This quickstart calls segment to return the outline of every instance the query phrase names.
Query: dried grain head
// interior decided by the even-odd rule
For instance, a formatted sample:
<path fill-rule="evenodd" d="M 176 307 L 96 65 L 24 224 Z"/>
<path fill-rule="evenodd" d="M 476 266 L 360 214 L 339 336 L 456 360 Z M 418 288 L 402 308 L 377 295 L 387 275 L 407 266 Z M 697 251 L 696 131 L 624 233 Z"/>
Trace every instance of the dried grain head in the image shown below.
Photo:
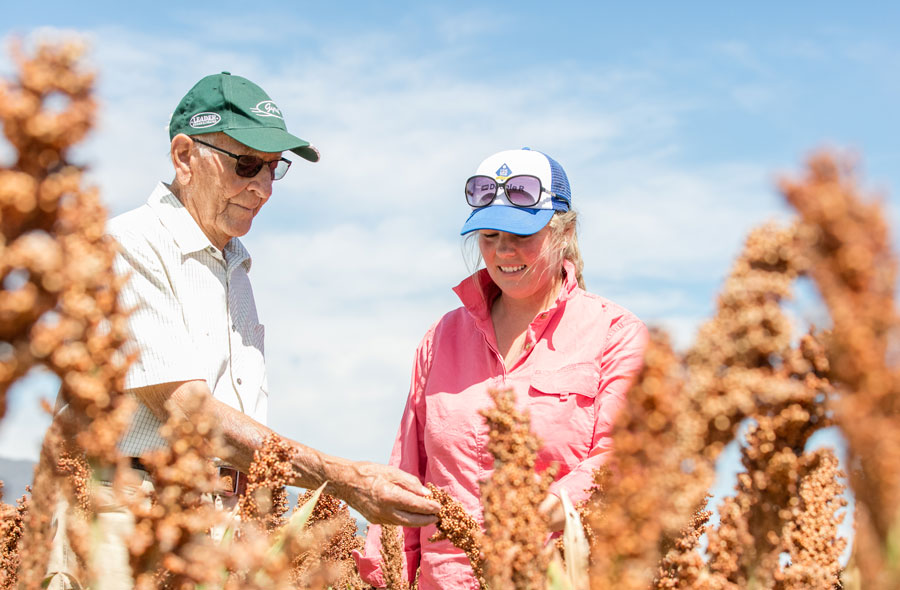
<path fill-rule="evenodd" d="M 715 459 L 746 418 L 753 417 L 763 429 L 745 452 L 748 492 L 729 502 L 721 510 L 723 526 L 710 538 L 711 558 L 708 570 L 697 571 L 698 561 L 690 555 L 682 556 L 693 564 L 690 576 L 700 584 L 722 587 L 729 578 L 756 566 L 774 572 L 778 561 L 771 562 L 784 522 L 777 507 L 786 504 L 791 490 L 797 491 L 802 473 L 797 469 L 805 442 L 813 431 L 827 425 L 824 401 L 832 392 L 823 376 L 828 369 L 819 341 L 810 333 L 795 347 L 792 328 L 780 305 L 791 293 L 791 283 L 810 266 L 796 227 L 782 229 L 770 224 L 751 232 L 721 291 L 715 316 L 703 325 L 684 360 L 673 353 L 662 335 L 654 334 L 646 353 L 645 366 L 628 395 L 627 402 L 614 429 L 614 451 L 608 474 L 603 480 L 604 495 L 590 519 L 595 537 L 592 544 L 593 584 L 600 587 L 645 588 L 650 581 L 657 562 L 686 525 L 709 488 Z M 665 575 L 660 583 L 675 584 L 670 568 Z M 759 544 L 747 553 L 742 548 Z M 760 492 L 768 485 L 770 496 Z"/>
<path fill-rule="evenodd" d="M 261 449 L 254 453 L 254 459 L 249 469 L 247 490 L 238 503 L 242 522 L 247 523 L 258 523 L 270 531 L 284 524 L 283 516 L 288 508 L 285 485 L 293 479 L 292 446 L 287 442 L 273 433 L 264 443 Z"/>
<path fill-rule="evenodd" d="M 20 564 L 19 543 L 25 531 L 25 521 L 29 506 L 28 495 L 23 495 L 17 502 L 15 506 L 0 502 L 0 590 L 13 590 L 16 586 L 18 569 Z M 2 482 L 0 482 L 0 493 L 2 493 Z"/>
<path fill-rule="evenodd" d="M 689 411 L 688 400 L 683 394 L 685 372 L 682 362 L 672 349 L 666 335 L 652 330 L 643 367 L 627 396 L 627 402 L 616 421 L 613 432 L 614 446 L 613 458 L 599 476 L 596 490 L 588 501 L 586 520 L 592 528 L 591 541 L 592 587 L 646 588 L 652 581 L 664 546 L 678 536 L 704 496 L 711 470 L 693 449 L 704 436 L 704 426 L 699 417 Z"/>
<path fill-rule="evenodd" d="M 842 568 L 840 558 L 847 545 L 847 540 L 838 535 L 838 526 L 844 517 L 838 513 L 846 504 L 843 494 L 844 487 L 840 480 L 843 475 L 838 469 L 838 461 L 831 449 L 823 449 L 805 456 L 801 469 L 805 472 L 797 495 L 789 501 L 790 516 L 786 520 L 785 529 L 782 534 L 783 549 L 789 556 L 790 562 L 775 574 L 776 590 L 798 590 L 810 588 L 830 589 L 840 585 L 840 575 Z"/>
<path fill-rule="evenodd" d="M 126 338 L 125 317 L 115 298 L 120 284 L 111 269 L 116 246 L 103 236 L 106 214 L 94 189 L 82 187 L 81 170 L 67 161 L 70 149 L 93 125 L 95 106 L 92 96 L 93 74 L 82 68 L 82 47 L 76 43 L 38 46 L 33 56 L 26 56 L 19 45 L 15 50 L 19 76 L 0 85 L 0 121 L 5 135 L 17 153 L 13 167 L 0 169 L 0 274 L 4 287 L 0 292 L 0 417 L 5 409 L 5 397 L 10 384 L 39 364 L 54 372 L 62 381 L 61 396 L 70 409 L 59 420 L 64 435 L 84 450 L 90 463 L 115 464 L 115 444 L 127 422 L 131 408 L 122 392 L 127 360 L 120 350 Z"/>
<path fill-rule="evenodd" d="M 472 565 L 473 573 L 482 589 L 486 587 L 484 576 L 484 559 L 481 548 L 483 535 L 481 528 L 475 518 L 466 512 L 465 508 L 447 492 L 428 482 L 427 486 L 432 494 L 432 498 L 439 502 L 441 507 L 438 513 L 437 531 L 429 540 L 433 542 L 447 539 L 456 547 L 464 552 Z"/>
<path fill-rule="evenodd" d="M 208 533 L 214 527 L 234 526 L 231 513 L 217 509 L 207 498 L 217 487 L 218 479 L 211 457 L 223 456 L 226 451 L 215 424 L 209 416 L 196 411 L 203 402 L 203 395 L 197 394 L 185 400 L 185 412 L 171 411 L 169 419 L 159 430 L 169 444 L 165 447 L 145 454 L 141 459 L 151 475 L 155 488 L 153 495 L 148 499 L 139 494 L 121 495 L 119 499 L 135 516 L 134 533 L 127 539 L 136 585 L 149 586 L 157 581 L 162 572 L 166 572 L 165 581 L 168 585 L 214 584 L 221 581 L 221 572 L 228 569 L 233 559 L 226 547 L 215 541 Z M 114 489 L 123 489 L 128 472 L 120 471 Z M 250 538 L 241 558 L 257 553 Z M 188 414 L 199 416 L 195 420 L 187 419 Z"/>
<path fill-rule="evenodd" d="M 382 525 L 381 532 L 381 543 L 382 571 L 385 583 L 385 587 L 389 590 L 409 590 L 409 585 L 405 572 L 406 566 L 403 547 L 403 536 L 400 527 L 392 525 Z"/>
<path fill-rule="evenodd" d="M 706 574 L 706 564 L 698 549 L 700 539 L 705 531 L 705 526 L 712 512 L 701 508 L 695 511 L 686 527 L 664 552 L 653 587 L 656 590 L 684 588 L 690 588 L 698 586 L 700 581 Z"/>
<path fill-rule="evenodd" d="M 828 308 L 833 324 L 827 348 L 830 377 L 836 381 L 841 394 L 834 406 L 836 420 L 847 440 L 851 464 L 860 466 L 851 472 L 850 479 L 857 502 L 857 557 L 867 565 L 860 568 L 864 587 L 876 589 L 897 587 L 900 582 L 900 572 L 888 565 L 893 559 L 889 549 L 900 528 L 900 414 L 900 373 L 897 355 L 898 327 L 895 289 L 897 272 L 897 260 L 879 200 L 861 193 L 853 159 L 825 152 L 811 156 L 805 175 L 797 179 L 782 179 L 781 187 L 786 199 L 799 213 L 801 230 L 812 266 L 810 273 Z"/>
<path fill-rule="evenodd" d="M 550 554 L 542 549 L 548 532 L 546 520 L 537 509 L 547 494 L 556 472 L 555 465 L 540 474 L 535 474 L 535 463 L 540 443 L 530 430 L 530 416 L 516 408 L 514 390 L 490 390 L 494 405 L 481 411 L 489 428 L 488 451 L 494 456 L 494 469 L 489 479 L 481 484 L 481 495 L 484 513 L 485 534 L 482 541 L 485 575 L 488 586 L 494 588 L 537 588 L 544 584 Z"/>

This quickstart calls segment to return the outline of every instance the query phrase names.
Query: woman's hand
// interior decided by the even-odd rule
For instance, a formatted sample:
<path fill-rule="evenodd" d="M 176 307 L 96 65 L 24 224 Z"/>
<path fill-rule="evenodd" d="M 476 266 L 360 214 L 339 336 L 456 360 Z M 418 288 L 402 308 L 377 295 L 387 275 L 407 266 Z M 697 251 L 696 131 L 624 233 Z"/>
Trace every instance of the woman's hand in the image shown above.
<path fill-rule="evenodd" d="M 565 515 L 562 503 L 558 497 L 553 494 L 549 494 L 539 507 L 538 512 L 547 518 L 549 531 L 553 532 L 562 531 L 565 524 Z"/>

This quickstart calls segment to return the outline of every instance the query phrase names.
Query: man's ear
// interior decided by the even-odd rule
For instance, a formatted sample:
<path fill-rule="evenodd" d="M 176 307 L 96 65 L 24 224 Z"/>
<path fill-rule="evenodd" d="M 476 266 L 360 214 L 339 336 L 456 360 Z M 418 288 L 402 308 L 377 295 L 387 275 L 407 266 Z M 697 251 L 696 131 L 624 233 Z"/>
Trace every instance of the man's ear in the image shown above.
<path fill-rule="evenodd" d="M 193 142 L 186 134 L 178 134 L 172 139 L 170 147 L 170 154 L 175 172 L 175 180 L 179 186 L 185 186 L 190 183 L 192 176 L 192 170 L 190 161 L 193 148 Z"/>

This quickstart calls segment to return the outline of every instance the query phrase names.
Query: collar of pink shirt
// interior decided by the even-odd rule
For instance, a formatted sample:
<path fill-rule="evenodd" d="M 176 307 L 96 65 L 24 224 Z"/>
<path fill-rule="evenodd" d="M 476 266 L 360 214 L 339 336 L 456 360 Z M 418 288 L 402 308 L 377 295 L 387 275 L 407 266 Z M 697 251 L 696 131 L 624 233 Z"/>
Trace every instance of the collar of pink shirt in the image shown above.
<path fill-rule="evenodd" d="M 494 329 L 491 320 L 491 305 L 500 292 L 499 288 L 491 279 L 487 269 L 481 269 L 458 284 L 453 290 L 460 299 L 463 305 L 473 318 L 478 328 L 484 333 L 493 335 Z M 551 318 L 555 313 L 560 305 L 571 298 L 575 293 L 578 286 L 574 264 L 567 259 L 563 261 L 564 279 L 560 292 L 553 304 L 545 312 L 547 318 Z"/>

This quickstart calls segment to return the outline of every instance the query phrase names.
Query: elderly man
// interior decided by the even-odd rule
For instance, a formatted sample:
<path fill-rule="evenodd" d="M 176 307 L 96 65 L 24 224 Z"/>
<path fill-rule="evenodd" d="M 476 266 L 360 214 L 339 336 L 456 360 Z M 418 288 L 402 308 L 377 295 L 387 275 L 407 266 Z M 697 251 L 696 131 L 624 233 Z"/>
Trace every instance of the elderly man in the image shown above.
<path fill-rule="evenodd" d="M 273 182 L 282 178 L 292 163 L 281 155 L 288 150 L 313 163 L 320 155 L 309 143 L 287 132 L 281 111 L 263 90 L 247 79 L 224 72 L 203 78 L 182 99 L 170 121 L 170 154 L 176 176 L 170 184 L 158 183 L 145 205 L 110 220 L 109 232 L 121 244 L 115 270 L 131 277 L 121 294 L 124 305 L 134 309 L 129 325 L 140 354 L 128 374 L 125 386 L 140 402 L 135 417 L 119 448 L 132 458 L 165 443 L 157 429 L 171 413 L 214 415 L 233 453 L 228 468 L 246 472 L 257 449 L 273 431 L 265 425 L 268 393 L 263 351 L 264 327 L 259 323 L 249 277 L 251 257 L 238 238 L 249 232 L 253 219 L 272 194 Z M 392 467 L 332 457 L 292 440 L 294 486 L 315 487 L 328 480 L 327 492 L 343 499 L 371 522 L 420 526 L 433 522 L 439 506 L 415 477 Z M 184 401 L 199 393 L 205 401 L 197 411 Z M 240 487 L 242 476 L 237 473 L 233 484 Z"/>

